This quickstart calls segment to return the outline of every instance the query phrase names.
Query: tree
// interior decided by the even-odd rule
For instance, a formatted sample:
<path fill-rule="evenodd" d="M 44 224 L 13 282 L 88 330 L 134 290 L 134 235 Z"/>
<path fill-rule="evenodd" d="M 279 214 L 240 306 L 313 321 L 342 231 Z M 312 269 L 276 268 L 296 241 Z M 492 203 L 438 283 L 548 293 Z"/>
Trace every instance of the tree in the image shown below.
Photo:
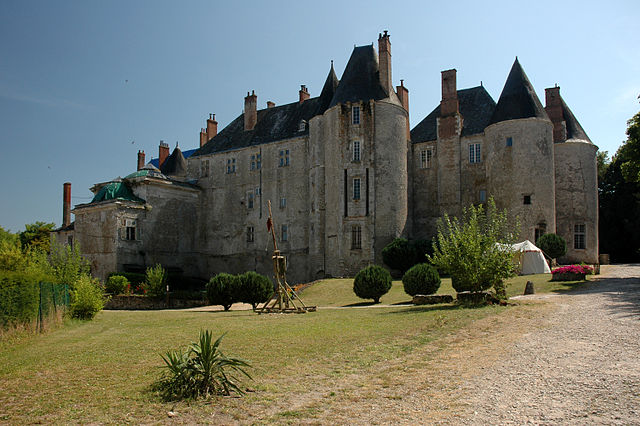
<path fill-rule="evenodd" d="M 55 223 L 47 223 L 39 221 L 34 223 L 25 225 L 25 230 L 19 234 L 20 241 L 23 249 L 34 248 L 40 249 L 48 253 L 50 250 L 50 233 L 55 227 Z"/>
<path fill-rule="evenodd" d="M 392 279 L 390 273 L 385 269 L 378 265 L 371 265 L 358 272 L 354 280 L 354 292 L 359 298 L 366 299 L 373 299 L 375 303 L 380 303 L 380 297 L 389 291 L 392 285 Z"/>
<path fill-rule="evenodd" d="M 237 297 L 238 293 L 239 281 L 238 277 L 227 273 L 220 273 L 211 279 L 207 285 L 207 295 L 209 302 L 213 305 L 219 305 L 223 306 L 224 310 L 228 311 L 232 305 L 234 303 L 238 301 Z"/>
<path fill-rule="evenodd" d="M 475 207 L 471 205 L 464 209 L 461 219 L 446 215 L 438 221 L 438 230 L 433 255 L 428 257 L 432 264 L 442 271 L 450 274 L 454 289 L 458 292 L 468 291 L 479 292 L 494 287 L 497 297 L 507 297 L 503 280 L 516 274 L 513 259 L 513 252 L 510 246 L 516 241 L 518 224 L 509 222 L 506 210 L 499 211 L 496 206 L 494 200 L 489 198 L 486 211 L 482 205 Z"/>
<path fill-rule="evenodd" d="M 549 234 L 545 234 L 538 238 L 536 242 L 536 246 L 542 250 L 549 258 L 556 259 L 565 255 L 567 250 L 566 241 L 560 236 L 556 234 L 550 233 Z"/>
<path fill-rule="evenodd" d="M 425 263 L 415 265 L 406 272 L 402 278 L 403 285 L 405 293 L 411 296 L 415 296 L 416 294 L 425 295 L 430 295 L 436 293 L 440 286 L 441 282 L 440 276 L 435 268 L 429 264 Z"/>
<path fill-rule="evenodd" d="M 49 256 L 49 262 L 51 266 L 53 275 L 57 283 L 66 284 L 73 286 L 80 276 L 85 275 L 89 275 L 90 271 L 89 261 L 81 255 L 78 243 L 72 247 L 68 245 L 60 245 L 55 243 L 51 245 L 51 252 Z"/>
<path fill-rule="evenodd" d="M 259 303 L 267 302 L 271 297 L 274 290 L 272 281 L 267 277 L 252 271 L 250 271 L 238 276 L 240 281 L 238 295 L 238 301 L 252 304 L 254 311 Z"/>
<path fill-rule="evenodd" d="M 623 177 L 628 182 L 640 182 L 640 112 L 639 112 L 627 122 L 627 129 L 626 133 L 628 138 L 618 150 L 616 157 L 620 158 L 621 163 L 620 165 Z"/>
<path fill-rule="evenodd" d="M 598 151 L 596 156 L 597 166 L 598 187 L 600 191 L 600 189 L 605 177 L 608 168 L 611 162 L 608 156 L 608 151 Z"/>
<path fill-rule="evenodd" d="M 425 240 L 409 240 L 402 238 L 397 238 L 383 248 L 382 253 L 383 262 L 390 268 L 401 271 L 403 273 L 415 265 L 426 262 L 426 255 L 429 254 L 431 244 Z"/>

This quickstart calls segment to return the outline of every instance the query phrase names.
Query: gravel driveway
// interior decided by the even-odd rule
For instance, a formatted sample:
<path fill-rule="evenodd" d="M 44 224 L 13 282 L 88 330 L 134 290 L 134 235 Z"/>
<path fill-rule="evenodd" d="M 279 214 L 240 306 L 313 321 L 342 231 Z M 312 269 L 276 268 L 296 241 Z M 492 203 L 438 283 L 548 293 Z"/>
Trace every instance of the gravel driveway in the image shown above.
<path fill-rule="evenodd" d="M 466 409 L 462 417 L 455 416 L 447 422 L 476 424 L 640 424 L 640 264 L 603 266 L 602 275 L 594 277 L 594 283 L 578 293 L 567 295 L 526 296 L 529 298 L 546 298 L 559 307 L 548 315 L 548 326 L 532 330 L 520 339 L 485 373 L 469 378 L 462 386 Z"/>

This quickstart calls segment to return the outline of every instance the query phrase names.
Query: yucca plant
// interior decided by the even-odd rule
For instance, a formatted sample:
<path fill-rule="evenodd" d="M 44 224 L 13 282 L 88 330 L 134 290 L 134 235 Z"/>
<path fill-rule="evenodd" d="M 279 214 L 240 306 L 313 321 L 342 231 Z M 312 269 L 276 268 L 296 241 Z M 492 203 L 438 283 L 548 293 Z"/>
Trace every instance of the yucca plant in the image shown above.
<path fill-rule="evenodd" d="M 186 351 L 168 351 L 162 358 L 165 364 L 163 377 L 155 384 L 155 388 L 165 400 L 206 398 L 212 395 L 230 395 L 233 391 L 241 395 L 245 393 L 239 385 L 243 375 L 252 379 L 245 369 L 251 367 L 247 361 L 237 358 L 225 356 L 219 349 L 224 334 L 212 343 L 212 331 L 200 331 L 199 341 L 192 343 Z"/>

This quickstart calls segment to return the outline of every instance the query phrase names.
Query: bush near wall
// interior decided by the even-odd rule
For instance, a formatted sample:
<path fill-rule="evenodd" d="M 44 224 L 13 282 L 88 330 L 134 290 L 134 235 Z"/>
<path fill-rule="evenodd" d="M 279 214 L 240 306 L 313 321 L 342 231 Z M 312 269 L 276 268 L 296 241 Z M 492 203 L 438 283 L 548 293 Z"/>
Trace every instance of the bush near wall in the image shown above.
<path fill-rule="evenodd" d="M 414 266 L 405 273 L 402 279 L 404 289 L 407 294 L 414 297 L 416 294 L 425 295 L 435 294 L 439 288 L 441 283 L 440 277 L 436 269 L 429 264 L 423 263 Z"/>
<path fill-rule="evenodd" d="M 38 315 L 39 301 L 39 285 L 40 277 L 36 275 L 17 272 L 0 272 L 0 328 L 6 328 L 22 324 L 27 324 L 36 320 Z"/>

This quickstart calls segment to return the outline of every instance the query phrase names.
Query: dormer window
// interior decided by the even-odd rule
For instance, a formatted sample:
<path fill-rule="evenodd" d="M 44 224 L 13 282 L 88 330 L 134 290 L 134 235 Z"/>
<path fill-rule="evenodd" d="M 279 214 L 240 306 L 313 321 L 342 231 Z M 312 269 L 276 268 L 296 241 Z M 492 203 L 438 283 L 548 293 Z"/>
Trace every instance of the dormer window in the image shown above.
<path fill-rule="evenodd" d="M 352 109 L 352 124 L 356 125 L 359 124 L 360 124 L 360 107 L 358 106 L 353 106 Z"/>
<path fill-rule="evenodd" d="M 301 132 L 305 131 L 306 129 L 306 122 L 305 120 L 301 120 L 299 123 L 299 126 L 298 131 Z"/>

